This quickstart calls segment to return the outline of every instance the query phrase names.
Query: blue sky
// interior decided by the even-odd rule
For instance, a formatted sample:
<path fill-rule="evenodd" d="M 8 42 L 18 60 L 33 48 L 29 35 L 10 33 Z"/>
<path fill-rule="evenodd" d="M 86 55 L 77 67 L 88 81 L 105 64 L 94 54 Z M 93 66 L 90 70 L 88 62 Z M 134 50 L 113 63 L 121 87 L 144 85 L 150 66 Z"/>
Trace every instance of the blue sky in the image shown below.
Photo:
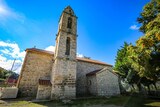
<path fill-rule="evenodd" d="M 25 54 L 24 50 L 35 46 L 41 49 L 53 49 L 52 45 L 55 46 L 55 36 L 57 32 L 58 26 L 58 21 L 62 11 L 66 6 L 70 5 L 73 9 L 78 18 L 78 30 L 77 53 L 82 54 L 85 56 L 108 63 L 114 65 L 115 59 L 116 54 L 118 49 L 123 45 L 124 41 L 134 43 L 139 37 L 143 35 L 138 30 L 139 25 L 136 20 L 142 10 L 143 6 L 150 0 L 78 0 L 80 1 L 74 0 L 13 0 L 0 0 L 0 66 L 8 69 L 10 68 L 14 58 L 17 58 L 16 63 L 17 62 L 15 66 L 19 67 L 23 60 Z"/>

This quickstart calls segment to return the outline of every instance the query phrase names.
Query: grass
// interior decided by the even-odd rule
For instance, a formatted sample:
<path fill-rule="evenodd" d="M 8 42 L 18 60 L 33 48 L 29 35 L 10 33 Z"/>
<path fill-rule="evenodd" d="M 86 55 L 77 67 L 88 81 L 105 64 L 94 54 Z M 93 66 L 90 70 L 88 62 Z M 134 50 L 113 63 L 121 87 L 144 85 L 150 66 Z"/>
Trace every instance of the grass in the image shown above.
<path fill-rule="evenodd" d="M 103 97 L 97 98 L 83 99 L 76 100 L 71 104 L 74 105 L 82 105 L 86 104 L 88 105 L 92 105 L 95 104 L 93 105 L 99 104 L 104 105 L 111 104 L 118 105 L 122 105 L 130 98 L 127 96 L 122 96 L 124 97 L 120 96 L 116 96 L 116 97 L 107 98 Z"/>
<path fill-rule="evenodd" d="M 145 101 L 145 106 L 150 107 L 160 107 L 160 99 L 159 101 L 157 100 L 156 100 L 149 99 Z"/>
<path fill-rule="evenodd" d="M 119 107 L 119 106 L 126 107 L 160 107 L 160 100 L 147 99 L 139 96 L 140 97 L 134 96 L 116 96 L 118 97 L 104 98 L 95 98 L 81 99 L 73 100 L 72 103 L 66 104 L 61 103 L 63 102 L 57 101 L 40 102 L 34 103 L 36 102 L 24 101 L 22 99 L 22 101 L 15 99 L 17 100 L 1 100 L 5 102 L 2 103 L 0 101 L 0 107 L 31 107 L 89 107 L 95 106 L 93 107 L 110 107 L 109 105 L 115 105 L 111 107 Z"/>
<path fill-rule="evenodd" d="M 26 101 L 18 101 L 14 102 L 10 101 L 12 102 L 8 102 L 6 103 L 0 104 L 0 107 L 43 107 L 45 106 L 34 103 Z"/>

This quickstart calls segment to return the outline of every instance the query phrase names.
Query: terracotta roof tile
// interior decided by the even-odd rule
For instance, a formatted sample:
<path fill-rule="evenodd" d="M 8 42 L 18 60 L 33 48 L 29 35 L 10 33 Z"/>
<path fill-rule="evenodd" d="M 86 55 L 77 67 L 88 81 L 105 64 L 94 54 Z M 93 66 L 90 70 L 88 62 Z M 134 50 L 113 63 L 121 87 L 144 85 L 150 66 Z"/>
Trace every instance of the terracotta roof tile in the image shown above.
<path fill-rule="evenodd" d="M 84 58 L 77 57 L 76 59 L 79 61 L 93 63 L 102 65 L 111 66 L 112 66 L 112 65 L 104 63 L 105 62 L 101 62 L 96 60 Z M 25 50 L 28 51 L 32 51 L 45 53 L 50 55 L 54 55 L 54 52 L 50 51 L 43 50 L 41 49 L 33 48 L 29 48 Z"/>
<path fill-rule="evenodd" d="M 86 74 L 86 76 L 90 76 L 94 75 L 98 72 L 102 70 L 103 69 L 99 69 L 97 70 L 96 70 Z"/>
<path fill-rule="evenodd" d="M 105 62 L 101 62 L 96 60 L 84 58 L 77 57 L 77 60 L 80 61 L 93 63 L 103 65 L 112 66 L 112 65 L 104 63 Z"/>
<path fill-rule="evenodd" d="M 117 76 L 119 75 L 114 72 L 110 70 L 106 67 L 101 69 L 100 69 L 87 73 L 86 76 L 90 76 L 95 75 L 101 71 L 107 70 L 107 71 L 112 73 Z"/>
<path fill-rule="evenodd" d="M 32 48 L 28 48 L 24 51 L 31 51 L 40 52 L 52 55 L 54 55 L 54 52 L 50 51 L 42 50 L 43 49 Z"/>

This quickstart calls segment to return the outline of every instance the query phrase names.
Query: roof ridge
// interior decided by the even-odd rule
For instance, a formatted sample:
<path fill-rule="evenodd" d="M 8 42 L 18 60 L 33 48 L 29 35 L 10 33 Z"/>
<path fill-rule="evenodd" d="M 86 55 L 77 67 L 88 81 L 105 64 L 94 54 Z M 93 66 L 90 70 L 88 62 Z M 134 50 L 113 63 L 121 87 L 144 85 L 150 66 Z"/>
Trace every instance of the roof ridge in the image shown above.
<path fill-rule="evenodd" d="M 113 66 L 104 62 L 102 62 L 98 60 L 90 59 L 78 57 L 75 58 L 79 61 L 86 62 L 88 62 L 102 65 L 111 66 Z M 46 53 L 52 55 L 54 55 L 54 52 L 46 50 L 35 48 L 27 48 L 26 51 L 36 51 Z"/>
<path fill-rule="evenodd" d="M 98 69 L 90 72 L 85 75 L 88 76 L 94 75 L 100 71 L 104 69 L 102 68 L 100 69 Z"/>

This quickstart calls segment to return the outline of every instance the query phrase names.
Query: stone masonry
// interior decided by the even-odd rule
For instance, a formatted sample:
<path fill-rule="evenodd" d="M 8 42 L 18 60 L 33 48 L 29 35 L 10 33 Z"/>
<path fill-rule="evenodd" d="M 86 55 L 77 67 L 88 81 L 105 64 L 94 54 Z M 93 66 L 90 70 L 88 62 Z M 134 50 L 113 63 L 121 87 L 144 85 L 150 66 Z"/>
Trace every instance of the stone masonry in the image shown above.
<path fill-rule="evenodd" d="M 39 85 L 38 88 L 36 99 L 41 100 L 45 100 L 43 99 L 49 100 L 51 97 L 51 86 L 49 85 Z"/>
<path fill-rule="evenodd" d="M 35 97 L 37 93 L 38 87 L 38 81 L 40 77 L 49 76 L 50 76 L 50 75 L 52 68 L 53 60 L 52 62 L 53 56 L 54 55 L 46 52 L 40 52 L 37 50 L 31 49 L 33 50 L 26 50 L 26 54 L 21 71 L 20 76 L 18 81 L 17 86 L 19 89 L 20 94 L 23 96 L 28 96 L 33 97 L 31 96 Z"/>
<path fill-rule="evenodd" d="M 56 36 L 56 44 L 55 53 L 35 48 L 32 48 L 26 49 L 26 54 L 21 71 L 18 82 L 17 81 L 17 86 L 19 89 L 19 95 L 27 97 L 32 97 L 40 100 L 51 99 L 55 100 L 56 99 L 70 99 L 74 98 L 78 96 L 84 96 L 91 93 L 94 95 L 102 95 L 100 94 L 107 95 L 111 95 L 111 93 L 117 93 L 117 90 L 115 90 L 115 87 L 119 85 L 117 84 L 118 80 L 115 76 L 109 73 L 103 72 L 90 79 L 96 81 L 96 85 L 95 83 L 94 86 L 89 89 L 88 79 L 87 74 L 92 72 L 92 71 L 106 68 L 111 70 L 112 72 L 112 65 L 107 64 L 96 60 L 94 60 L 87 58 L 82 58 L 76 57 L 77 51 L 77 18 L 74 12 L 71 8 L 72 7 L 68 6 L 64 10 L 61 15 L 59 22 L 58 32 Z M 103 80 L 108 81 L 106 85 L 105 83 L 107 82 L 103 82 Z M 102 90 L 107 90 L 103 93 L 102 91 Z M 112 83 L 112 87 L 107 87 L 111 85 Z M 95 87 L 99 87 L 95 89 Z"/>
<path fill-rule="evenodd" d="M 120 94 L 119 84 L 118 80 L 118 76 L 114 73 L 113 73 L 112 69 L 104 68 L 106 69 L 104 69 L 96 75 L 97 77 L 97 85 L 98 89 L 97 92 L 98 90 L 98 95 L 105 96 L 109 96 L 116 95 Z"/>
<path fill-rule="evenodd" d="M 87 74 L 87 78 L 88 92 L 89 93 L 92 95 L 103 96 L 109 96 L 121 94 L 120 93 L 118 78 L 118 75 L 113 72 L 112 73 L 112 68 L 110 67 L 105 67 L 105 68 L 95 71 L 92 72 Z"/>
<path fill-rule="evenodd" d="M 106 64 L 101 64 L 86 62 L 82 61 L 78 61 L 77 64 L 77 81 L 76 79 L 77 87 L 76 85 L 77 89 L 77 95 L 81 96 L 86 95 L 88 94 L 87 87 L 87 81 L 86 74 L 92 71 L 99 69 L 101 69 L 107 66 Z"/>

